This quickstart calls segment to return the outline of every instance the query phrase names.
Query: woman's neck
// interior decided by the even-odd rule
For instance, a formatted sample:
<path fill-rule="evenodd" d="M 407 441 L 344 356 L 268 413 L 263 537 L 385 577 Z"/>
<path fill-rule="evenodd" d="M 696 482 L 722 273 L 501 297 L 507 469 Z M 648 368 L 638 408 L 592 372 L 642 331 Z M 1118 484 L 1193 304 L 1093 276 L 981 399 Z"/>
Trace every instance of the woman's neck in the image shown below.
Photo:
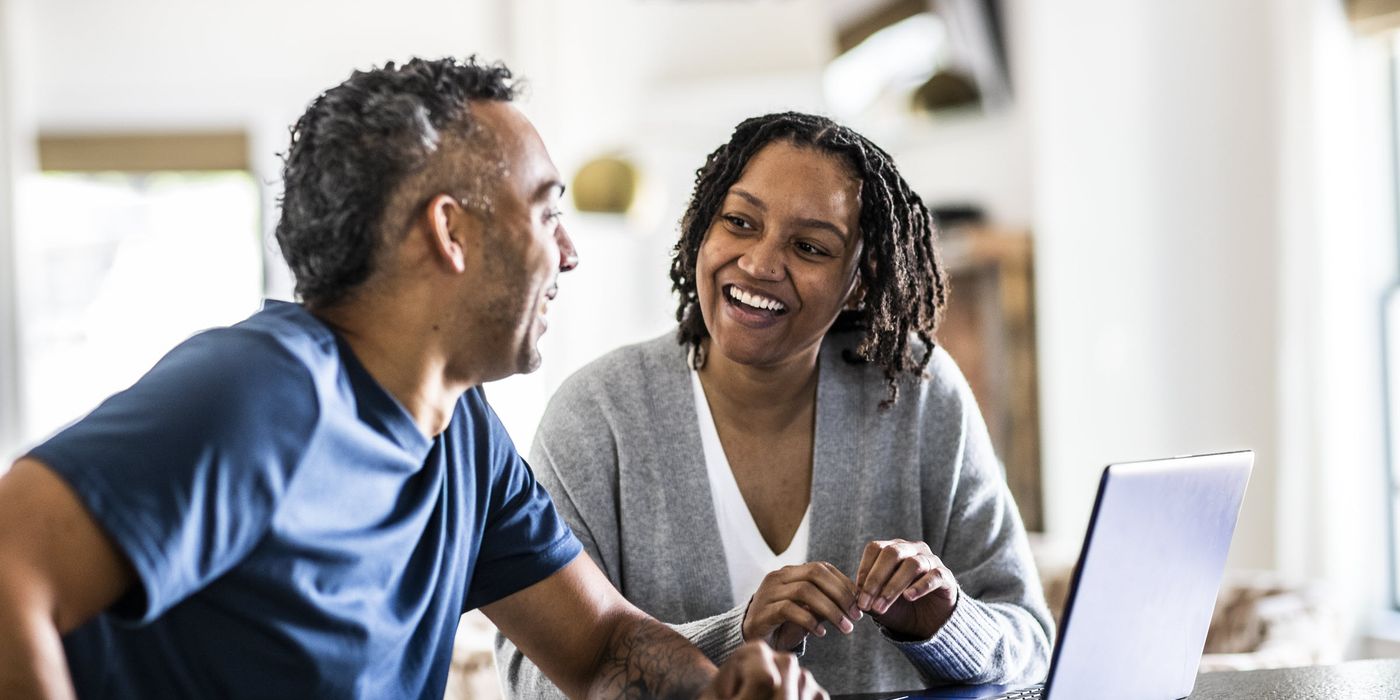
<path fill-rule="evenodd" d="M 810 415 L 815 402 L 818 374 L 818 345 L 779 365 L 759 367 L 740 364 L 725 357 L 708 340 L 706 363 L 698 372 L 712 413 L 732 421 L 740 421 L 754 431 L 772 432 L 791 428 L 794 422 Z"/>

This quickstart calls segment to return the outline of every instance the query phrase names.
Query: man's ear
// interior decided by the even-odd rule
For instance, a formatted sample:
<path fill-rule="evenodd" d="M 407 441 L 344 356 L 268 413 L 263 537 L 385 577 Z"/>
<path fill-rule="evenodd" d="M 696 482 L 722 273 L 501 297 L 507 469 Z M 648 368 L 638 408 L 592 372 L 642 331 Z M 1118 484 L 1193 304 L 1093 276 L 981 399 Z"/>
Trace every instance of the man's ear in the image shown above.
<path fill-rule="evenodd" d="M 429 238 L 429 246 L 436 258 L 458 273 L 465 271 L 468 251 L 476 239 L 477 229 L 481 224 L 480 218 L 463 207 L 459 201 L 447 194 L 439 194 L 432 198 L 427 205 L 427 234 Z"/>

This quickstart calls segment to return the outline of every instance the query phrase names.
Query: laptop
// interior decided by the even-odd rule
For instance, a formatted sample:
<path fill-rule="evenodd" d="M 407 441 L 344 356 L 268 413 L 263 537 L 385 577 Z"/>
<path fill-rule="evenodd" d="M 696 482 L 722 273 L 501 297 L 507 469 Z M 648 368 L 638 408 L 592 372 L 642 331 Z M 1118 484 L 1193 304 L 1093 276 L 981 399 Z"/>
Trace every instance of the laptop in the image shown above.
<path fill-rule="evenodd" d="M 914 692 L 844 696 L 865 699 L 1000 698 L 1060 700 L 1177 700 L 1191 693 L 1254 456 L 1252 451 L 1234 452 L 1109 465 L 1103 472 L 1089 526 L 1074 572 L 1046 682 L 1030 686 L 981 686 L 943 687 Z"/>

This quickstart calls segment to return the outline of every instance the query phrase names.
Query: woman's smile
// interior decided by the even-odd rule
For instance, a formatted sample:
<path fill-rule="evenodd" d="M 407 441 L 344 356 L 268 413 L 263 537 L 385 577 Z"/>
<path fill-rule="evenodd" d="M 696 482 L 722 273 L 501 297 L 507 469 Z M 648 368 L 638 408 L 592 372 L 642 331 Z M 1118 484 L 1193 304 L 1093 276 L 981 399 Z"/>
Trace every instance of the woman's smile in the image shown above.
<path fill-rule="evenodd" d="M 776 325 L 789 311 L 788 305 L 779 300 L 755 291 L 751 291 L 736 284 L 728 284 L 723 286 L 726 313 L 734 320 L 750 329 L 765 329 Z"/>

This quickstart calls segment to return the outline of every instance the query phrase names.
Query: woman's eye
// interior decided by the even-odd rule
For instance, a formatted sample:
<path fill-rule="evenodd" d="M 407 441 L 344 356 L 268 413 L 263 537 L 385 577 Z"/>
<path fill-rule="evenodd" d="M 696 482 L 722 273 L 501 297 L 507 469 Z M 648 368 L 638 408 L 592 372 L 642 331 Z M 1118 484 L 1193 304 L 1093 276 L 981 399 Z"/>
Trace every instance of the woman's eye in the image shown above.
<path fill-rule="evenodd" d="M 744 219 L 740 217 L 732 215 L 724 215 L 722 219 L 732 226 L 739 229 L 748 230 L 752 229 L 752 226 Z"/>
<path fill-rule="evenodd" d="M 800 241 L 795 244 L 795 246 L 799 251 L 807 254 L 823 256 L 828 255 L 825 251 L 809 243 Z"/>
<path fill-rule="evenodd" d="M 563 215 L 563 211 L 558 208 L 551 208 L 545 212 L 544 219 L 546 223 L 556 222 L 561 219 Z"/>

